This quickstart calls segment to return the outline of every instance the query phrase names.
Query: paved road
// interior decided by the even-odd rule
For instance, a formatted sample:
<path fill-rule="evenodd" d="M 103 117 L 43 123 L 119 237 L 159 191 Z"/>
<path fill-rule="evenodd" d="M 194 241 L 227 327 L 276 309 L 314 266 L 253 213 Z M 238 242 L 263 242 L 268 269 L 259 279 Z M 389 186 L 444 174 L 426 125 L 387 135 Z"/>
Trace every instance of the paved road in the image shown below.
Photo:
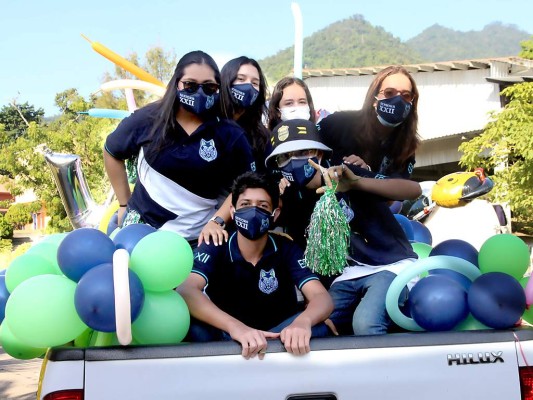
<path fill-rule="evenodd" d="M 23 360 L 15 359 L 10 356 L 0 347 L 0 400 L 35 400 L 42 360 L 38 358 L 30 360 Z"/>

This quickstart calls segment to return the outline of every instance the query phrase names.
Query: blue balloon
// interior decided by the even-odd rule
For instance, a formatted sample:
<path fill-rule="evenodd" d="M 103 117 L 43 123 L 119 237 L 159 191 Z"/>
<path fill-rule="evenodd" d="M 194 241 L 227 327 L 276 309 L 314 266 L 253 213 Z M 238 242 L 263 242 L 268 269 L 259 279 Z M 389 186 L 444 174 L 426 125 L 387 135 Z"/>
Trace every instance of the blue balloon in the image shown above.
<path fill-rule="evenodd" d="M 393 202 L 389 207 L 391 211 L 393 214 L 397 214 L 401 211 L 403 203 L 400 201 L 393 201 Z"/>
<path fill-rule="evenodd" d="M 437 244 L 430 252 L 429 256 L 446 255 L 461 258 L 473 264 L 474 266 L 479 267 L 478 260 L 478 252 L 476 248 L 468 242 L 458 239 L 449 239 Z M 463 286 L 468 291 L 472 282 L 463 275 L 455 271 L 440 269 L 436 269 L 430 272 L 432 274 L 441 275 L 445 275 L 455 280 Z"/>
<path fill-rule="evenodd" d="M 455 281 L 444 276 L 429 275 L 416 283 L 410 291 L 409 298 L 410 310 L 414 321 L 421 327 L 429 331 L 442 331 L 451 330 L 467 317 L 469 313 L 467 298 L 467 294 L 463 287 Z"/>
<path fill-rule="evenodd" d="M 7 269 L 4 269 L 0 271 L 0 276 L 5 276 L 7 271 Z"/>
<path fill-rule="evenodd" d="M 107 227 L 106 230 L 106 234 L 109 236 L 117 227 L 118 229 L 118 212 L 115 212 L 111 217 Z"/>
<path fill-rule="evenodd" d="M 1 324 L 5 316 L 5 310 L 6 304 L 10 294 L 8 290 L 7 289 L 5 282 L 5 275 L 0 275 L 0 324 Z"/>
<path fill-rule="evenodd" d="M 89 228 L 80 228 L 69 233 L 61 242 L 57 251 L 57 258 L 58 264 L 62 272 L 71 280 L 78 282 L 85 273 L 90 269 L 98 265 L 106 263 L 112 263 L 113 254 L 116 249 L 112 240 L 104 233 L 97 229 Z"/>
<path fill-rule="evenodd" d="M 80 280 L 77 285 L 74 298 L 76 311 L 83 322 L 92 329 L 102 332 L 116 332 L 116 327 L 113 270 L 112 264 L 107 263 L 95 267 L 89 270 Z M 144 289 L 138 276 L 133 271 L 129 270 L 131 317 L 132 323 L 139 316 L 144 302 Z"/>
<path fill-rule="evenodd" d="M 449 239 L 442 242 L 433 247 L 430 253 L 430 256 L 439 255 L 444 255 L 453 256 L 457 257 L 462 258 L 478 267 L 479 267 L 478 258 L 478 250 L 474 246 L 467 242 L 463 240 L 457 239 Z"/>
<path fill-rule="evenodd" d="M 473 316 L 480 322 L 489 327 L 496 329 L 506 329 L 515 326 L 519 321 L 526 308 L 526 299 L 524 290 L 516 278 L 508 274 L 500 272 L 489 272 L 482 275 L 473 281 L 468 293 L 468 305 Z"/>
<path fill-rule="evenodd" d="M 135 246 L 141 239 L 149 234 L 157 231 L 154 227 L 144 224 L 131 224 L 120 229 L 116 235 L 114 236 L 113 241 L 117 249 L 121 248 L 127 250 L 130 255 Z"/>
<path fill-rule="evenodd" d="M 414 232 L 413 227 L 410 220 L 405 216 L 401 214 L 394 214 L 394 216 L 399 223 L 403 229 L 405 234 L 406 234 L 408 240 L 413 241 L 414 239 Z"/>
<path fill-rule="evenodd" d="M 432 235 L 429 229 L 424 224 L 417 220 L 410 220 L 413 230 L 413 235 L 414 239 L 412 239 L 416 242 L 425 243 L 431 246 L 432 244 Z"/>

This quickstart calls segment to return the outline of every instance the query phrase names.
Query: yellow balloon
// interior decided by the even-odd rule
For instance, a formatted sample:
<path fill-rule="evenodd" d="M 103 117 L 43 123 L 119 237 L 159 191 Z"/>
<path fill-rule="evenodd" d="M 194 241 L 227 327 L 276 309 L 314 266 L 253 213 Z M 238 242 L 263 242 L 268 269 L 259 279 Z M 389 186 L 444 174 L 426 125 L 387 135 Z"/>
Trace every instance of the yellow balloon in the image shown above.
<path fill-rule="evenodd" d="M 111 219 L 115 212 L 119 209 L 119 205 L 118 201 L 113 201 L 105 211 L 100 222 L 98 229 L 104 233 L 107 234 L 107 228 Z"/>

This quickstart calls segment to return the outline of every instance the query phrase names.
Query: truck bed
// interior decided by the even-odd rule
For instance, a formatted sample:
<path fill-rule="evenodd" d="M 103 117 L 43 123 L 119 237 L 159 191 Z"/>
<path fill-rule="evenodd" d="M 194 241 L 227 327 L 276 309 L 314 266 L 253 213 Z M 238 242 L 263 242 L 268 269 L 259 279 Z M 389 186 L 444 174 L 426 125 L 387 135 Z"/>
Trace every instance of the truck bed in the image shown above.
<path fill-rule="evenodd" d="M 312 339 L 311 344 L 312 352 L 302 357 L 297 357 L 287 353 L 279 341 L 271 341 L 264 360 L 242 358 L 239 344 L 234 342 L 190 343 L 165 346 L 135 346 L 79 349 L 73 348 L 56 348 L 49 351 L 43 370 L 42 394 L 64 388 L 65 382 L 70 381 L 69 388 L 85 389 L 85 400 L 126 399 L 309 399 L 320 400 L 343 399 L 377 399 L 388 400 L 417 399 L 448 400 L 453 398 L 470 399 L 522 399 L 518 367 L 527 367 L 528 362 L 533 362 L 533 330 L 527 327 L 503 331 L 493 330 L 454 332 L 409 332 L 375 336 L 352 336 Z"/>

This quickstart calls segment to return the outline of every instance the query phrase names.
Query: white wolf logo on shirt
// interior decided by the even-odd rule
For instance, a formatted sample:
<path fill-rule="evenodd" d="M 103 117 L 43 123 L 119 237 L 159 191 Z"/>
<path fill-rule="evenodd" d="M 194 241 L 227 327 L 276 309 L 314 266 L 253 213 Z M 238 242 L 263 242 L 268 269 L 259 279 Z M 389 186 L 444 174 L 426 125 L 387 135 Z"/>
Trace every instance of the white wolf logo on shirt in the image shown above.
<path fill-rule="evenodd" d="M 199 151 L 199 153 L 200 157 L 209 162 L 215 160 L 217 157 L 217 150 L 214 143 L 214 140 L 212 139 L 208 141 L 201 139 L 201 145 Z"/>
<path fill-rule="evenodd" d="M 268 272 L 261 269 L 260 273 L 259 288 L 262 292 L 266 294 L 270 294 L 275 291 L 278 287 L 278 281 L 276 277 L 274 269 L 269 270 Z"/>

